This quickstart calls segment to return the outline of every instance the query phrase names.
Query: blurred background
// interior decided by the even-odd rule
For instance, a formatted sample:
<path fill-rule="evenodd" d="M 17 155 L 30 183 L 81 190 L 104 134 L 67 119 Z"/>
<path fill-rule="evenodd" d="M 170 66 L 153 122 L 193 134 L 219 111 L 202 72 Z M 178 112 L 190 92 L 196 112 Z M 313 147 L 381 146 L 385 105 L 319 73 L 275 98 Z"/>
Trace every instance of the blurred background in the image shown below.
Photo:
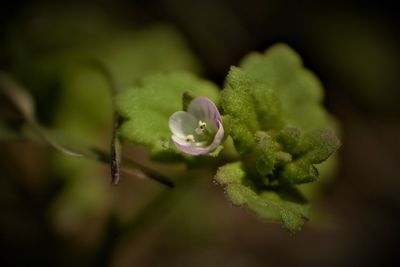
<path fill-rule="evenodd" d="M 259 0 L 237 1 L 220 0 L 90 1 L 28 1 L 16 0 L 3 3 L 0 9 L 0 69 L 11 74 L 32 93 L 36 103 L 38 120 L 47 127 L 57 130 L 88 145 L 108 149 L 112 126 L 112 102 L 104 78 L 86 64 L 89 58 L 99 58 L 108 65 L 122 87 L 128 86 L 149 72 L 188 69 L 221 85 L 230 66 L 235 64 L 250 51 L 262 51 L 274 43 L 285 42 L 298 51 L 307 67 L 317 74 L 326 88 L 325 106 L 341 121 L 343 145 L 339 153 L 340 165 L 334 178 L 324 184 L 323 190 L 313 204 L 329 216 L 328 223 L 320 225 L 310 223 L 293 236 L 277 224 L 266 224 L 244 209 L 233 207 L 225 197 L 222 188 L 212 182 L 212 173 L 203 173 L 186 186 L 173 191 L 153 181 L 123 175 L 119 186 L 110 186 L 109 166 L 95 161 L 70 158 L 44 144 L 19 140 L 5 133 L 4 123 L 22 131 L 25 127 L 8 102 L 1 98 L 0 107 L 2 139 L 0 143 L 0 266 L 231 266 L 395 266 L 399 247 L 400 177 L 400 123 L 399 119 L 400 49 L 397 22 L 398 12 L 395 3 L 383 1 L 299 1 Z M 125 155 L 145 162 L 146 149 L 127 145 Z M 155 167 L 168 173 L 179 173 L 179 168 Z"/>

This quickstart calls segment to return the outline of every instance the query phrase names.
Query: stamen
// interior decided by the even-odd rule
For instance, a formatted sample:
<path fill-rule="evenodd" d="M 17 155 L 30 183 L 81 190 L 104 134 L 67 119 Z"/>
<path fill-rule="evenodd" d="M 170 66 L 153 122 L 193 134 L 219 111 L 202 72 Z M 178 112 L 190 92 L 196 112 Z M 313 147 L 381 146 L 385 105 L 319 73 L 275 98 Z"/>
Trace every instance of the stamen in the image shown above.
<path fill-rule="evenodd" d="M 207 125 L 206 123 L 200 120 L 199 119 L 198 126 L 195 130 L 197 134 L 203 134 L 206 129 L 206 125 Z"/>
<path fill-rule="evenodd" d="M 198 126 L 200 129 L 205 129 L 206 127 L 206 123 L 200 120 L 199 119 Z"/>
<path fill-rule="evenodd" d="M 186 142 L 195 142 L 194 137 L 192 134 L 190 134 L 186 136 Z"/>

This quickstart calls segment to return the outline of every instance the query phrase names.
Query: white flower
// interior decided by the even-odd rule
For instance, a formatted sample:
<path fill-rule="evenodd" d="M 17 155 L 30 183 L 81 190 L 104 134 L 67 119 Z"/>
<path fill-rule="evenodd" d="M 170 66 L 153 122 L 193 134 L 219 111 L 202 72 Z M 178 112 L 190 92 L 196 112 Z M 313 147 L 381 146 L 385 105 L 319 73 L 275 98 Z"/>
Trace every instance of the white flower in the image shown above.
<path fill-rule="evenodd" d="M 173 113 L 169 120 L 169 127 L 173 134 L 172 139 L 178 149 L 188 154 L 194 155 L 198 155 L 210 153 L 218 147 L 222 140 L 224 135 L 224 129 L 221 120 L 220 114 L 214 103 L 206 97 L 196 97 L 189 105 L 187 111 L 180 111 Z"/>

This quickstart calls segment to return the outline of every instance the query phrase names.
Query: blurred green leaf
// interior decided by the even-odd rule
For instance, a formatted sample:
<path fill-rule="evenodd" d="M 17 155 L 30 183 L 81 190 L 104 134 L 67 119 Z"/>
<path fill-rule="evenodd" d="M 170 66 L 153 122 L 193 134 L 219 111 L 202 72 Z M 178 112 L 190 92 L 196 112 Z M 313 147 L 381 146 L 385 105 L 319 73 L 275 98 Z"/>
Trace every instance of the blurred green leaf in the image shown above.
<path fill-rule="evenodd" d="M 260 82 L 265 86 L 272 89 L 277 95 L 280 101 L 284 118 L 287 127 L 295 127 L 301 130 L 309 130 L 329 126 L 331 119 L 329 115 L 321 105 L 323 98 L 323 91 L 321 83 L 315 75 L 303 66 L 300 56 L 288 46 L 284 44 L 277 44 L 266 50 L 263 54 L 257 53 L 253 53 L 245 57 L 241 62 L 239 66 L 253 78 Z"/>
<path fill-rule="evenodd" d="M 293 232 L 298 231 L 307 219 L 308 210 L 308 206 L 307 202 L 301 194 L 293 187 L 284 187 L 274 190 L 256 190 L 243 167 L 241 162 L 227 164 L 219 168 L 215 178 L 217 182 L 224 186 L 228 197 L 235 205 L 247 207 L 261 217 L 270 221 L 279 222 L 283 224 L 289 231 Z"/>
<path fill-rule="evenodd" d="M 26 122 L 35 132 L 38 135 L 46 141 L 50 145 L 54 148 L 63 153 L 69 156 L 76 157 L 80 157 L 85 156 L 79 150 L 71 149 L 66 146 L 59 138 L 57 138 L 37 122 L 35 106 L 35 102 L 29 92 L 21 85 L 10 76 L 5 73 L 0 72 L 0 92 L 10 101 L 13 106 L 20 114 Z M 21 133 L 21 138 L 23 135 Z"/>
<path fill-rule="evenodd" d="M 200 71 L 200 65 L 187 46 L 183 37 L 173 26 L 166 24 L 155 24 L 140 28 L 119 23 L 106 13 L 96 9 L 73 8 L 63 5 L 56 5 L 52 8 L 48 6 L 34 10 L 32 17 L 41 19 L 30 21 L 28 17 L 17 22 L 9 37 L 8 51 L 14 71 L 23 82 L 34 90 L 43 91 L 59 83 L 59 79 L 66 70 L 85 64 L 94 59 L 103 62 L 123 87 L 134 84 L 144 75 L 150 72 L 180 70 Z"/>

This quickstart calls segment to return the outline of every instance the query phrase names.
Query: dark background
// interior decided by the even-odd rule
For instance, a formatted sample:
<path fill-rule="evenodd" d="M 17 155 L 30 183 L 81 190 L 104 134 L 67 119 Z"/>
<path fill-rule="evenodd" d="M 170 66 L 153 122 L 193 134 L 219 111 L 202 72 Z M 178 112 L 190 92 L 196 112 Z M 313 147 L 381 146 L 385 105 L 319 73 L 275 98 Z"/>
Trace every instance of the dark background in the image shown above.
<path fill-rule="evenodd" d="M 324 192 L 323 197 L 316 205 L 332 215 L 334 224 L 326 228 L 307 226 L 299 233 L 291 235 L 277 225 L 265 224 L 244 210 L 231 207 L 219 188 L 208 180 L 199 182 L 196 196 L 201 196 L 203 215 L 192 216 L 187 207 L 175 207 L 160 221 L 138 231 L 135 237 L 114 248 L 110 259 L 95 265 L 131 266 L 396 266 L 399 251 L 400 173 L 400 134 L 399 111 L 400 57 L 399 34 L 397 25 L 398 9 L 394 3 L 382 1 L 270 1 L 254 0 L 242 1 L 214 0 L 194 1 L 174 0 L 144 1 L 99 1 L 86 4 L 104 7 L 110 15 L 136 25 L 145 25 L 158 21 L 166 21 L 176 26 L 186 38 L 190 47 L 204 66 L 204 76 L 221 85 L 230 65 L 235 65 L 248 51 L 260 51 L 277 42 L 285 42 L 295 49 L 302 57 L 306 66 L 318 75 L 326 89 L 325 106 L 341 121 L 343 146 L 340 151 L 341 164 L 336 178 Z M 47 211 L 52 202 L 52 195 L 61 185 L 44 186 L 36 181 L 46 173 L 46 156 L 49 150 L 42 146 L 23 142 L 1 143 L 0 208 L 0 265 L 90 266 L 95 255 L 104 237 L 105 218 L 96 218 L 80 226 L 72 233 L 54 228 Z M 0 49 L 7 40 L 6 32 L 24 12 L 37 5 L 37 1 L 9 1 L 0 7 Z M 115 208 L 134 210 L 125 201 L 135 201 L 134 208 L 150 189 L 146 181 L 128 181 L 117 189 Z M 8 70 L 10 66 L 9 54 L 0 51 L 0 68 Z"/>

